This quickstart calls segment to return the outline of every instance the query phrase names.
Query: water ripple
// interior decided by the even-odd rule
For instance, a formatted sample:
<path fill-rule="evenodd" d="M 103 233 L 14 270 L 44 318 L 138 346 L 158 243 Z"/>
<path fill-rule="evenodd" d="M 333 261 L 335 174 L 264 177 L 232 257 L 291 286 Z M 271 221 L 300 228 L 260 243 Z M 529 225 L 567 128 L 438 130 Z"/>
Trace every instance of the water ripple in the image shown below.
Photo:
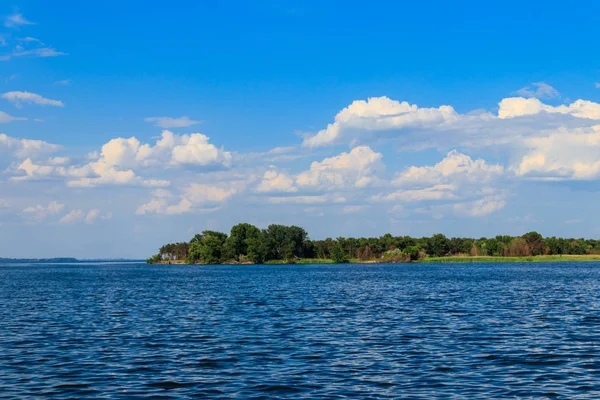
<path fill-rule="evenodd" d="M 154 398 L 173 399 L 203 397 L 269 398 L 493 398 L 508 397 L 541 398 L 591 398 L 600 394 L 600 263 L 543 264 L 234 266 L 150 266 L 142 264 L 72 265 L 25 265 L 0 267 L 0 397 L 21 398 L 49 396 L 55 398 Z"/>

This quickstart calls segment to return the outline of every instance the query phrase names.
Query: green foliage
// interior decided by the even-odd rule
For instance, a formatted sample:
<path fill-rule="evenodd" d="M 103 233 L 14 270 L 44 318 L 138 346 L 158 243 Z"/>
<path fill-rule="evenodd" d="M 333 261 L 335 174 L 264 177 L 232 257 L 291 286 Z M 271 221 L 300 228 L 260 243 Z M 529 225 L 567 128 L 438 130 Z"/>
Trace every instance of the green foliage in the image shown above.
<path fill-rule="evenodd" d="M 415 246 L 408 246 L 404 251 L 409 261 L 415 261 L 419 260 L 420 256 L 420 251 L 419 247 Z"/>
<path fill-rule="evenodd" d="M 531 255 L 539 255 L 544 254 L 544 250 L 545 248 L 544 243 L 543 236 L 537 232 L 530 232 L 523 235 L 522 237 L 526 242 L 529 248 Z"/>
<path fill-rule="evenodd" d="M 256 264 L 261 264 L 268 260 L 268 256 L 269 252 L 268 244 L 264 237 L 264 233 L 260 232 L 256 237 L 251 237 L 246 239 L 245 241 L 247 248 L 247 256 L 249 260 Z"/>
<path fill-rule="evenodd" d="M 189 252 L 187 260 L 191 263 L 195 263 L 200 262 L 208 264 L 216 264 L 223 261 L 222 257 L 224 244 L 227 238 L 226 234 L 220 232 L 210 231 L 205 231 L 200 235 L 196 235 L 192 241 L 189 248 Z"/>
<path fill-rule="evenodd" d="M 157 263 L 162 261 L 162 256 L 159 254 L 155 254 L 146 260 L 146 263 L 150 264 Z"/>
<path fill-rule="evenodd" d="M 431 256 L 435 256 L 439 257 L 447 255 L 449 251 L 449 240 L 445 235 L 441 234 L 435 234 L 430 239 L 427 253 L 431 255 Z"/>
<path fill-rule="evenodd" d="M 241 223 L 231 228 L 230 235 L 225 242 L 224 251 L 225 255 L 238 261 L 240 260 L 240 257 L 248 254 L 248 245 L 247 240 L 260 237 L 261 233 L 260 229 L 248 223 Z"/>
<path fill-rule="evenodd" d="M 389 233 L 379 237 L 361 238 L 338 237 L 338 239 L 310 240 L 306 231 L 300 227 L 273 224 L 262 230 L 248 223 L 241 223 L 233 227 L 229 236 L 224 233 L 207 230 L 195 235 L 189 242 L 171 243 L 162 246 L 157 254 L 149 258 L 146 262 L 177 261 L 186 260 L 191 263 L 249 262 L 256 263 L 296 263 L 319 262 L 326 260 L 333 262 L 344 262 L 348 260 L 401 262 L 418 261 L 425 257 L 436 259 L 453 257 L 464 260 L 463 256 L 486 257 L 523 257 L 600 254 L 600 240 L 549 237 L 545 238 L 537 232 L 529 232 L 519 237 L 501 235 L 491 238 L 448 238 L 442 234 L 436 234 L 430 237 L 415 238 L 408 236 L 394 236 Z"/>
<path fill-rule="evenodd" d="M 178 243 L 173 243 L 167 244 L 163 246 L 159 249 L 159 254 L 162 259 L 171 261 L 176 260 L 185 260 L 187 256 L 189 248 L 189 244 L 185 242 Z"/>
<path fill-rule="evenodd" d="M 331 259 L 332 259 L 334 263 L 338 264 L 339 263 L 346 263 L 349 261 L 348 260 L 341 245 L 338 244 L 332 248 L 331 255 Z"/>
<path fill-rule="evenodd" d="M 294 257 L 303 257 L 305 252 L 305 243 L 308 239 L 308 235 L 304 229 L 296 226 L 288 226 L 273 224 L 268 226 L 264 233 L 264 239 L 268 245 L 269 253 L 268 255 L 269 259 L 284 259 L 288 260 Z"/>

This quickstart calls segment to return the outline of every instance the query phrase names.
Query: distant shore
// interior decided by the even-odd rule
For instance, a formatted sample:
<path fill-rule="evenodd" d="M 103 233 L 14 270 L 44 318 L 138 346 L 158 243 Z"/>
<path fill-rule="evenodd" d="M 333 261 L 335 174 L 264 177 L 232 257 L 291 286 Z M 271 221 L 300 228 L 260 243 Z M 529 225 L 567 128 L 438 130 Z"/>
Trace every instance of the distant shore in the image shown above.
<path fill-rule="evenodd" d="M 562 262 L 585 261 L 600 261 L 600 255 L 540 255 L 538 256 L 506 257 L 482 256 L 458 256 L 436 257 L 427 257 L 421 260 L 413 261 L 409 262 L 414 264 L 423 263 L 502 263 L 521 262 L 525 263 L 546 262 Z M 223 265 L 299 265 L 322 264 L 334 264 L 335 262 L 331 259 L 306 259 L 286 260 L 273 260 L 260 264 L 256 264 L 251 262 L 237 263 L 227 263 Z M 398 262 L 385 259 L 371 259 L 367 260 L 351 259 L 347 263 L 354 264 L 378 264 L 383 263 L 388 264 L 407 263 L 405 262 Z M 191 265 L 182 260 L 174 260 L 172 261 L 163 261 L 153 262 L 150 264 L 164 264 Z M 195 265 L 219 265 L 217 264 L 195 263 Z"/>

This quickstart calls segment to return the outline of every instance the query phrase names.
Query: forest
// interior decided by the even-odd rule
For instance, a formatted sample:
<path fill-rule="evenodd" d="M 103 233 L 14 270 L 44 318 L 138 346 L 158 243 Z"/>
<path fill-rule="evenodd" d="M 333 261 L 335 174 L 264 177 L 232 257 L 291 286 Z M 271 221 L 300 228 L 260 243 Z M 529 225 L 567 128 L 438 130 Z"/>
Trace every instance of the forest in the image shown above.
<path fill-rule="evenodd" d="M 553 255 L 587 255 L 600 254 L 600 240 L 548 237 L 544 237 L 535 231 L 519 236 L 502 235 L 491 238 L 467 238 L 455 237 L 449 238 L 442 234 L 436 234 L 430 237 L 415 238 L 408 236 L 394 236 L 388 233 L 380 237 L 360 238 L 351 238 L 339 237 L 335 239 L 311 240 L 307 232 L 301 227 L 271 224 L 265 230 L 247 223 L 241 223 L 231 228 L 230 234 L 208 230 L 196 235 L 188 242 L 169 243 L 162 246 L 158 253 L 148 259 L 148 263 L 230 264 L 297 263 L 324 262 L 342 263 L 347 262 L 412 262 L 425 260 L 428 258 L 461 256 L 468 257 L 519 257 Z"/>

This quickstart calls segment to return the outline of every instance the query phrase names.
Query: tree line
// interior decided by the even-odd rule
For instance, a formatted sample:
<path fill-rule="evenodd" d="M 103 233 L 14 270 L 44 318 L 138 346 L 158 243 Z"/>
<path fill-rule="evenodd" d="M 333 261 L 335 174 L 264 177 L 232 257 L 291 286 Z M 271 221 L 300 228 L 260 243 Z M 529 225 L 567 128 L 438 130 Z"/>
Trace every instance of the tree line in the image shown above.
<path fill-rule="evenodd" d="M 196 235 L 188 242 L 171 243 L 160 247 L 159 253 L 146 260 L 150 263 L 171 262 L 204 263 L 208 264 L 229 263 L 254 263 L 259 264 L 275 260 L 293 262 L 298 259 L 327 259 L 339 263 L 351 260 L 378 260 L 398 262 L 414 261 L 427 257 L 462 256 L 524 256 L 578 254 L 600 254 L 600 240 L 549 237 L 545 238 L 537 232 L 530 232 L 518 237 L 502 235 L 491 238 L 482 237 L 478 239 L 455 237 L 449 238 L 442 234 L 436 234 L 430 237 L 415 238 L 408 236 L 394 236 L 388 233 L 380 237 L 362 238 L 351 238 L 339 237 L 335 239 L 311 240 L 302 227 L 273 224 L 262 230 L 246 222 L 233 226 L 229 234 L 208 230 Z"/>

